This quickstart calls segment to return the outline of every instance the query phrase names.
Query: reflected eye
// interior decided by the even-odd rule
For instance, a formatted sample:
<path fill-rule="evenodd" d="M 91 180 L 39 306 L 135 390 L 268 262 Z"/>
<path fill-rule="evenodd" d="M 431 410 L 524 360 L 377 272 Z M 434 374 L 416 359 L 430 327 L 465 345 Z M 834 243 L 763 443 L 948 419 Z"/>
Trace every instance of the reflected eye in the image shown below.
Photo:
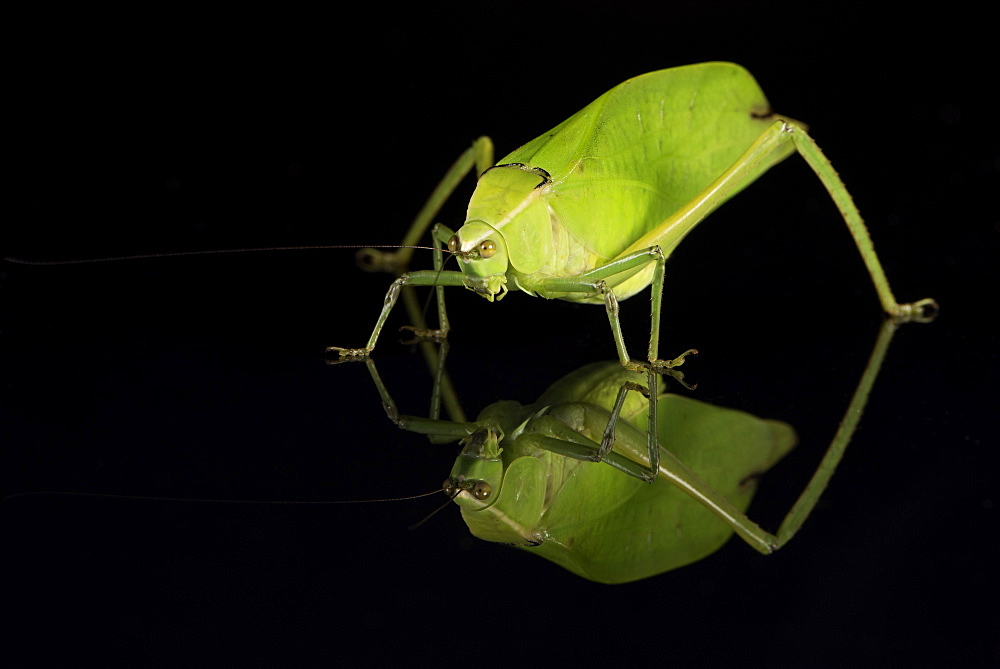
<path fill-rule="evenodd" d="M 493 256 L 497 252 L 497 247 L 496 243 L 491 240 L 486 240 L 481 242 L 479 246 L 479 251 L 482 258 L 489 258 Z"/>
<path fill-rule="evenodd" d="M 447 242 L 447 247 L 450 252 L 455 253 L 459 250 L 459 241 L 457 235 L 453 235 Z"/>

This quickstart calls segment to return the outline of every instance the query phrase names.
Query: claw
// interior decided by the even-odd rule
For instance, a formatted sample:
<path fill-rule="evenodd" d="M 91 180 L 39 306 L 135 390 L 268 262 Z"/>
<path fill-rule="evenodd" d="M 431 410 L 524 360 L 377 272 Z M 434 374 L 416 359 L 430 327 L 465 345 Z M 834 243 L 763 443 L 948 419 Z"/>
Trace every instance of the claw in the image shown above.
<path fill-rule="evenodd" d="M 682 365 L 688 355 L 698 355 L 698 349 L 689 349 L 672 360 L 653 360 L 649 362 L 651 369 L 658 373 L 665 373 L 669 370 Z"/>
<path fill-rule="evenodd" d="M 698 385 L 697 383 L 692 384 L 688 384 L 684 379 L 684 373 L 678 370 L 669 370 L 665 372 L 665 373 L 671 376 L 676 381 L 690 391 L 693 391 L 697 389 Z"/>
<path fill-rule="evenodd" d="M 331 355 L 334 351 L 338 355 L 337 359 L 327 359 L 326 363 L 332 365 L 347 362 L 360 361 L 369 358 L 370 354 L 370 350 L 366 348 L 354 349 L 331 346 L 324 349 L 324 355 Z"/>
<path fill-rule="evenodd" d="M 644 373 L 648 370 L 658 374 L 669 375 L 689 390 L 695 390 L 698 384 L 690 384 L 684 381 L 684 373 L 674 368 L 681 366 L 688 355 L 696 355 L 699 353 L 697 349 L 689 349 L 672 360 L 655 360 L 647 362 L 631 361 L 625 365 L 626 368 L 637 373 Z"/>
<path fill-rule="evenodd" d="M 403 342 L 405 344 L 410 344 L 425 341 L 431 341 L 440 343 L 446 340 L 448 333 L 447 329 L 418 328 L 414 326 L 401 326 L 400 331 L 409 331 L 414 334 L 414 338 Z"/>
<path fill-rule="evenodd" d="M 926 298 L 913 303 L 898 305 L 897 312 L 891 316 L 899 323 L 911 322 L 928 323 L 934 320 L 938 315 L 940 310 L 936 301 L 930 298 Z"/>

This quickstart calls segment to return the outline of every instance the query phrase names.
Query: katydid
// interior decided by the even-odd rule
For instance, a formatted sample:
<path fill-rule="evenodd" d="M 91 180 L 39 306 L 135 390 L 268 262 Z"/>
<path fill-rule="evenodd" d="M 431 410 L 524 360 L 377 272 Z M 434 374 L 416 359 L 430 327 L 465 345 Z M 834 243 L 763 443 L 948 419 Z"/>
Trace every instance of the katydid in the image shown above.
<path fill-rule="evenodd" d="M 737 64 L 713 62 L 663 70 L 636 77 L 613 88 L 567 120 L 493 164 L 492 143 L 482 136 L 457 160 L 418 215 L 402 243 L 415 244 L 462 178 L 475 167 L 481 174 L 469 204 L 466 222 L 455 232 L 440 224 L 434 225 L 435 270 L 406 271 L 391 286 L 371 336 L 363 349 L 328 347 L 345 359 L 365 358 L 371 353 L 403 286 L 437 286 L 439 328 L 418 330 L 423 335 L 441 339 L 449 329 L 442 288 L 462 285 L 493 302 L 514 289 L 534 296 L 605 305 L 619 359 L 627 369 L 663 371 L 682 364 L 691 349 L 672 359 L 660 359 L 658 351 L 665 259 L 689 232 L 711 212 L 790 154 L 797 151 L 815 172 L 838 207 L 857 246 L 887 315 L 898 319 L 930 320 L 938 308 L 931 298 L 908 304 L 897 303 L 860 215 L 839 176 L 800 123 L 775 114 L 751 74 Z M 652 285 L 652 310 L 647 362 L 631 360 L 619 323 L 617 303 Z M 390 254 L 367 250 L 363 258 L 370 268 L 404 272 L 412 252 L 408 249 Z M 442 246 L 458 257 L 459 272 L 442 270 Z"/>
<path fill-rule="evenodd" d="M 585 578 L 606 583 L 622 583 L 649 577 L 699 560 L 721 547 L 734 532 L 764 555 L 782 547 L 797 532 L 825 489 L 854 431 L 899 319 L 887 319 L 838 431 L 813 476 L 775 534 L 767 533 L 745 515 L 760 476 L 793 447 L 797 438 L 790 425 L 675 395 L 657 393 L 658 374 L 648 369 L 643 375 L 623 368 L 616 361 L 587 365 L 556 382 L 532 405 L 503 400 L 487 407 L 473 423 L 401 415 L 369 358 L 368 366 L 389 416 L 400 428 L 431 436 L 433 442 L 461 439 L 463 448 L 443 488 L 462 507 L 462 515 L 473 534 L 482 539 L 511 544 L 548 559 Z M 649 444 L 657 462 L 651 464 Z"/>

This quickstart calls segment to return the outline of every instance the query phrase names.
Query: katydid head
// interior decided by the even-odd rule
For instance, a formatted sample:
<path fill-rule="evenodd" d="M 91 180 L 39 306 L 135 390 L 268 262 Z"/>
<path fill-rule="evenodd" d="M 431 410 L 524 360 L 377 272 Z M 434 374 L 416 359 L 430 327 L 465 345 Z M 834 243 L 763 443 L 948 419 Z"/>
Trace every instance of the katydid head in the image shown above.
<path fill-rule="evenodd" d="M 491 300 L 501 298 L 506 291 L 506 274 L 509 264 L 509 258 L 506 241 L 501 233 L 493 227 L 481 220 L 469 220 L 448 241 L 448 250 L 458 257 L 460 270 L 465 274 L 486 281 L 476 282 L 475 287 L 476 292 Z"/>
<path fill-rule="evenodd" d="M 444 483 L 443 487 L 446 493 L 465 509 L 477 511 L 487 508 L 497 501 L 503 480 L 503 465 L 500 455 L 503 449 L 498 446 L 503 436 L 495 427 L 484 426 L 467 437 L 463 448 L 457 459 L 449 477 Z"/>

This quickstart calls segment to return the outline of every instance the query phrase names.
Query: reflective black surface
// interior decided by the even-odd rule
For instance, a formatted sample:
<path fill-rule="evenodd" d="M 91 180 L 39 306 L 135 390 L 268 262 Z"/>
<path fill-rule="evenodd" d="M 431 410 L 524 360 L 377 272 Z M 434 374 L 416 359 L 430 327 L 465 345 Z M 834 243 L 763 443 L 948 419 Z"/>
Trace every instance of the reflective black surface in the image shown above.
<path fill-rule="evenodd" d="M 871 18 L 705 4 L 675 7 L 595 5 L 566 17 L 553 7 L 372 20 L 315 32 L 310 20 L 201 34 L 197 39 L 81 48 L 60 41 L 19 80 L 15 206 L 2 227 L 5 254 L 50 259 L 274 245 L 398 242 L 408 221 L 452 160 L 479 133 L 492 134 L 500 154 L 546 130 L 630 75 L 688 62 L 729 58 L 750 68 L 778 110 L 805 121 L 854 194 L 899 299 L 937 298 L 943 307 L 938 321 L 899 330 L 854 442 L 818 509 L 789 547 L 766 559 L 737 541 L 700 563 L 637 584 L 595 586 L 530 555 L 471 539 L 456 509 L 447 509 L 415 533 L 406 528 L 436 507 L 438 499 L 364 506 L 231 504 L 50 495 L 6 497 L 2 504 L 6 654 L 20 667 L 51 663 L 297 665 L 609 659 L 697 664 L 994 663 L 1000 660 L 996 595 L 996 333 L 988 326 L 995 303 L 997 141 L 982 106 L 997 84 L 977 59 L 974 18 L 917 19 L 928 35 L 965 35 L 955 47 Z M 399 431 L 386 420 L 364 365 L 325 366 L 323 347 L 365 343 L 389 279 L 357 271 L 349 249 L 180 258 L 52 267 L 2 265 L 2 493 L 62 491 L 195 499 L 325 501 L 416 494 L 440 486 L 457 451 Z M 698 398 L 789 421 L 802 439 L 793 455 L 765 477 L 750 516 L 774 530 L 830 439 L 874 342 L 880 320 L 877 298 L 835 209 L 801 160 L 792 157 L 692 233 L 668 263 L 662 353 L 702 349 L 685 368 Z M 552 381 L 584 363 L 615 356 L 603 310 L 512 295 L 497 305 L 453 290 L 451 373 L 470 415 L 496 399 L 534 400 Z M 430 385 L 422 360 L 389 332 L 376 353 L 380 371 L 403 411 L 424 412 Z M 621 305 L 634 356 L 644 349 L 647 301 L 639 296 Z M 461 201 L 441 216 L 450 225 L 462 220 Z M 341 44 L 360 32 L 363 50 Z"/>

